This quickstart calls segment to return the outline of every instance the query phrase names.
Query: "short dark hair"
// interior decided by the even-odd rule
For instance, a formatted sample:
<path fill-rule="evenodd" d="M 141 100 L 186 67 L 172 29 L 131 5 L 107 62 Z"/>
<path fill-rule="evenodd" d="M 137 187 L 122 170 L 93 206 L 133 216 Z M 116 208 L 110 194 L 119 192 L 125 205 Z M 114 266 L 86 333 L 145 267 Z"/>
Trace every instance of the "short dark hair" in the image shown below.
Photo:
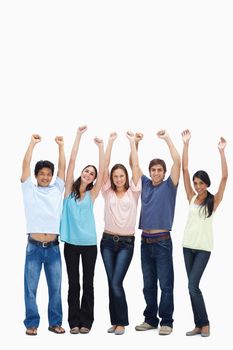
<path fill-rule="evenodd" d="M 35 166 L 34 172 L 35 176 L 37 176 L 39 172 L 42 168 L 49 168 L 51 170 L 52 174 L 53 177 L 54 171 L 54 164 L 51 162 L 47 160 L 41 160 L 37 162 Z"/>
<path fill-rule="evenodd" d="M 154 165 L 160 165 L 162 166 L 165 173 L 166 173 L 167 169 L 166 168 L 166 162 L 165 164 L 164 160 L 157 158 L 153 159 L 152 159 L 149 164 L 149 173 L 151 169 Z"/>

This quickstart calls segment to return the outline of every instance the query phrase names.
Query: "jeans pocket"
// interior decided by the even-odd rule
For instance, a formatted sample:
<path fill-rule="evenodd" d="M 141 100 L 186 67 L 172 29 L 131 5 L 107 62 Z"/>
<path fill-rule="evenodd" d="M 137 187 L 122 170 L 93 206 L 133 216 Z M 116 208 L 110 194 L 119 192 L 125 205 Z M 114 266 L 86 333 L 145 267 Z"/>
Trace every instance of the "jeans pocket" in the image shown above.
<path fill-rule="evenodd" d="M 32 255 L 35 251 L 36 253 L 37 247 L 37 246 L 33 244 L 29 243 L 28 242 L 26 249 L 26 254 L 27 256 Z"/>

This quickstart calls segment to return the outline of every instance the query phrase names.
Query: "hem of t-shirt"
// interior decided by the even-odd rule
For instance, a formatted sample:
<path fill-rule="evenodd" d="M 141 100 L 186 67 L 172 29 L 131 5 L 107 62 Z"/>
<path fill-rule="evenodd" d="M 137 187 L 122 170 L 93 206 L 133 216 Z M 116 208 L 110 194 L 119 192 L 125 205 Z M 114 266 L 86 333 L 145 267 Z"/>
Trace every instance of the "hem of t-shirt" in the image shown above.
<path fill-rule="evenodd" d="M 193 247 L 186 245 L 182 244 L 182 247 L 185 248 L 197 250 L 202 250 L 203 251 L 210 252 L 214 249 L 212 248 L 207 249 L 202 247 L 197 247 L 191 246 Z"/>
<path fill-rule="evenodd" d="M 33 232 L 29 231 L 31 232 L 26 232 L 27 235 L 34 234 L 47 234 L 56 235 L 60 235 L 60 233 L 51 232 L 45 231 L 47 232 L 38 232 L 40 233 L 36 232 Z"/>
<path fill-rule="evenodd" d="M 72 242 L 60 239 L 61 242 L 66 243 L 77 246 L 97 246 L 97 242 L 93 243 L 95 242 L 89 243 L 84 243 L 86 244 L 82 243 Z"/>

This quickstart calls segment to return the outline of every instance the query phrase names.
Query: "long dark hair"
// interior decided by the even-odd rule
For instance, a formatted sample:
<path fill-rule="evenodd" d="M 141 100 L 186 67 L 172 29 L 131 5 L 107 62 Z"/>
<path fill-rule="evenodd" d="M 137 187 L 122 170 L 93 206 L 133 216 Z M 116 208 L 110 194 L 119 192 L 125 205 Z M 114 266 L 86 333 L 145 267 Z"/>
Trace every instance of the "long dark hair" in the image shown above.
<path fill-rule="evenodd" d="M 75 180 L 72 186 L 71 196 L 75 198 L 75 200 L 79 199 L 80 197 L 80 192 L 81 178 L 81 174 L 76 181 Z M 83 168 L 82 173 L 86 168 L 91 167 L 93 167 L 95 171 L 95 176 L 94 180 L 96 179 L 98 173 L 96 167 L 93 165 L 88 165 Z M 94 185 L 94 181 L 89 184 L 87 185 L 86 190 L 86 191 L 90 191 L 93 187 Z"/>
<path fill-rule="evenodd" d="M 207 196 L 203 202 L 200 205 L 202 209 L 203 207 L 206 218 L 210 217 L 212 215 L 214 207 L 214 195 L 207 191 Z M 211 183 L 209 176 L 205 171 L 201 170 L 200 170 L 196 172 L 195 173 L 193 176 L 193 182 L 195 178 L 199 178 L 202 181 L 209 187 Z"/>
<path fill-rule="evenodd" d="M 115 164 L 112 168 L 110 173 L 110 177 L 111 187 L 113 190 L 114 191 L 116 191 L 116 187 L 113 181 L 113 172 L 118 169 L 120 169 L 124 171 L 126 177 L 126 181 L 124 186 L 126 191 L 128 190 L 129 186 L 129 180 L 128 173 L 126 168 L 123 164 L 117 163 L 119 164 Z"/>

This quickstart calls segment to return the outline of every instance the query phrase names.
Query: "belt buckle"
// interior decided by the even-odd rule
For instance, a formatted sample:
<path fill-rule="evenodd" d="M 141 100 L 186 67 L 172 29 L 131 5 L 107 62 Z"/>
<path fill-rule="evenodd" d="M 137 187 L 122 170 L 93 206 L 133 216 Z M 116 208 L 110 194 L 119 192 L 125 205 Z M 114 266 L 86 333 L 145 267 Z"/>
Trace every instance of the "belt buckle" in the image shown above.
<path fill-rule="evenodd" d="M 113 237 L 113 241 L 116 242 L 118 242 L 120 238 L 119 237 L 118 235 L 114 235 Z"/>
<path fill-rule="evenodd" d="M 42 242 L 42 247 L 45 248 L 47 247 L 49 242 Z"/>

